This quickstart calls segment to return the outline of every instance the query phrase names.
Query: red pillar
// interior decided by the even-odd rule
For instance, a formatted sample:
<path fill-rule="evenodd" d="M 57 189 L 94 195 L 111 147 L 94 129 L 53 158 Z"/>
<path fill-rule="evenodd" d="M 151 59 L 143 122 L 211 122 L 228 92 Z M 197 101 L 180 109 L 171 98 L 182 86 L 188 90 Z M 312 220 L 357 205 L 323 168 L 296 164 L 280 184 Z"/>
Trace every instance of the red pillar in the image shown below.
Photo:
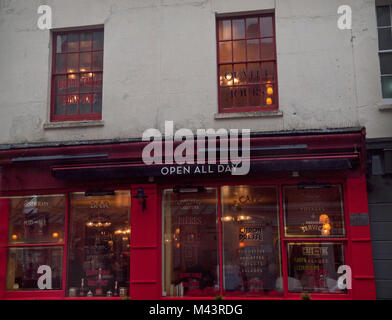
<path fill-rule="evenodd" d="M 160 239 L 158 227 L 159 226 L 157 202 L 157 185 L 133 185 L 131 193 L 132 194 L 131 207 L 131 233 L 130 282 L 130 295 L 131 299 L 140 300 L 160 299 L 160 285 L 159 281 L 160 267 L 159 255 L 160 245 Z M 143 192 L 147 196 L 146 201 L 146 207 L 144 211 L 141 204 L 139 204 L 137 199 L 133 198 L 137 193 L 139 188 L 143 188 Z"/>
<path fill-rule="evenodd" d="M 361 300 L 376 299 L 375 283 L 373 267 L 373 263 L 369 220 L 365 223 L 359 223 L 362 225 L 349 225 L 350 231 L 349 245 L 351 258 L 352 280 L 352 296 L 354 300 L 363 299 Z M 364 174 L 359 178 L 349 178 L 347 181 L 347 185 L 348 221 L 355 220 L 353 215 L 360 214 L 369 214 L 367 197 L 366 178 Z"/>

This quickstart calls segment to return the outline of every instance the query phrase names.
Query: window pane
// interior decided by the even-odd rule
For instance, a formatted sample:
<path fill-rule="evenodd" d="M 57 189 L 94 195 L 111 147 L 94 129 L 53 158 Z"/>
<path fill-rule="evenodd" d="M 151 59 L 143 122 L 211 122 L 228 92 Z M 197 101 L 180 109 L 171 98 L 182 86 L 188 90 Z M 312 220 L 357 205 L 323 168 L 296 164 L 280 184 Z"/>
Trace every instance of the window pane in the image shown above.
<path fill-rule="evenodd" d="M 220 68 L 220 85 L 223 86 L 232 86 L 233 84 L 233 70 L 232 65 L 221 65 Z"/>
<path fill-rule="evenodd" d="M 164 296 L 215 296 L 219 294 L 219 288 L 218 275 L 219 271 L 218 262 L 218 256 L 217 199 L 217 191 L 213 188 L 208 188 L 201 192 L 181 193 L 166 189 L 163 194 L 163 201 L 164 263 L 163 286 Z"/>
<path fill-rule="evenodd" d="M 77 74 L 69 74 L 68 77 L 68 93 L 77 93 L 79 90 L 79 75 Z"/>
<path fill-rule="evenodd" d="M 62 287 L 62 271 L 63 249 L 60 247 L 35 247 L 33 248 L 8 248 L 8 254 L 7 277 L 6 284 L 7 290 L 60 290 Z M 44 288 L 38 286 L 38 279 L 43 276 L 44 272 L 48 277 L 51 273 L 51 278 L 44 280 L 42 284 L 49 286 Z M 50 271 L 48 274 L 48 270 L 38 273 L 38 268 L 41 266 L 50 266 Z"/>
<path fill-rule="evenodd" d="M 249 63 L 248 66 L 248 82 L 251 83 L 259 83 L 261 79 L 260 76 L 260 63 Z"/>
<path fill-rule="evenodd" d="M 232 21 L 233 25 L 233 39 L 244 39 L 245 37 L 245 20 L 243 19 L 237 19 Z"/>
<path fill-rule="evenodd" d="M 344 252 L 344 247 L 342 244 L 326 243 L 288 243 L 288 288 L 290 292 L 344 293 L 346 292 L 338 288 L 337 281 L 340 275 L 337 272 L 340 265 L 345 265 Z"/>
<path fill-rule="evenodd" d="M 56 53 L 62 53 L 66 52 L 66 43 L 67 45 L 66 39 L 66 35 L 57 35 L 56 42 Z"/>
<path fill-rule="evenodd" d="M 74 52 L 79 51 L 79 34 L 77 33 L 71 33 L 69 34 L 68 35 L 68 52 Z"/>
<path fill-rule="evenodd" d="M 247 43 L 247 50 L 248 60 L 258 60 L 259 58 L 259 40 L 257 39 L 253 40 L 248 40 Z"/>
<path fill-rule="evenodd" d="M 379 46 L 379 50 L 387 50 L 392 49 L 392 39 L 391 28 L 381 28 L 383 29 L 378 29 Z"/>
<path fill-rule="evenodd" d="M 66 54 L 57 54 L 56 57 L 55 68 L 55 72 L 58 73 L 65 73 L 66 71 Z"/>
<path fill-rule="evenodd" d="M 244 295 L 249 296 L 257 296 L 264 295 L 273 296 L 283 292 L 276 287 L 277 280 L 282 278 L 280 256 L 279 215 L 277 191 L 275 187 L 237 186 L 224 186 L 222 190 L 222 220 L 223 242 L 223 284 L 225 295 L 238 296 Z"/>
<path fill-rule="evenodd" d="M 100 32 L 94 32 L 93 35 L 93 50 L 103 50 L 103 47 L 104 35 L 103 31 L 98 31 Z"/>
<path fill-rule="evenodd" d="M 102 111 L 102 93 L 94 93 L 93 98 L 93 113 L 101 113 Z"/>
<path fill-rule="evenodd" d="M 390 75 L 392 75 L 392 53 L 380 53 L 380 58 L 381 74 Z"/>
<path fill-rule="evenodd" d="M 260 33 L 261 37 L 272 37 L 273 35 L 273 21 L 272 17 L 261 17 L 260 20 Z"/>
<path fill-rule="evenodd" d="M 248 89 L 249 102 L 248 105 L 251 106 L 260 106 L 261 104 L 262 93 L 262 89 L 261 86 L 250 86 Z"/>
<path fill-rule="evenodd" d="M 67 62 L 67 72 L 73 73 L 71 72 L 76 72 L 78 71 L 79 55 L 79 54 L 75 53 L 77 54 L 68 54 L 67 57 L 68 61 Z"/>
<path fill-rule="evenodd" d="M 9 198 L 9 244 L 53 243 L 64 243 L 64 227 L 65 205 L 65 195 L 44 195 L 42 196 L 31 196 L 15 197 Z"/>
<path fill-rule="evenodd" d="M 92 95 L 81 95 L 80 102 L 80 113 L 83 114 L 87 114 L 91 113 L 91 109 Z"/>
<path fill-rule="evenodd" d="M 221 63 L 230 62 L 232 61 L 232 43 L 230 42 L 220 42 L 219 45 L 219 59 Z"/>
<path fill-rule="evenodd" d="M 80 36 L 80 51 L 88 51 L 92 49 L 92 33 L 81 33 Z"/>
<path fill-rule="evenodd" d="M 245 41 L 241 41 L 243 40 L 239 41 L 233 41 L 233 61 L 246 61 L 246 56 Z"/>
<path fill-rule="evenodd" d="M 382 76 L 382 86 L 383 98 L 385 99 L 392 98 L 392 76 Z"/>
<path fill-rule="evenodd" d="M 379 27 L 386 26 L 391 26 L 391 19 L 390 6 L 377 6 L 377 24 Z"/>
<path fill-rule="evenodd" d="M 101 52 L 94 52 L 93 55 L 93 70 L 102 70 L 103 68 L 103 53 Z"/>
<path fill-rule="evenodd" d="M 69 114 L 77 114 L 78 112 L 79 96 L 77 95 L 70 95 L 68 96 L 67 97 L 67 108 L 66 113 Z"/>
<path fill-rule="evenodd" d="M 80 77 L 80 92 L 92 92 L 93 80 L 93 73 L 82 73 Z"/>
<path fill-rule="evenodd" d="M 231 38 L 231 21 L 229 20 L 222 20 L 218 22 L 219 34 L 219 40 L 230 40 Z"/>
<path fill-rule="evenodd" d="M 246 68 L 246 64 L 235 64 L 234 67 L 234 79 L 233 84 L 236 85 L 245 85 L 247 80 Z"/>
<path fill-rule="evenodd" d="M 250 18 L 246 19 L 246 28 L 247 38 L 255 38 L 259 36 L 258 33 L 258 18 Z"/>
<path fill-rule="evenodd" d="M 220 104 L 222 108 L 229 108 L 233 107 L 233 95 L 232 93 L 233 89 L 231 88 L 221 88 L 220 91 Z"/>
<path fill-rule="evenodd" d="M 102 90 L 102 73 L 94 73 L 93 80 L 94 78 L 94 91 L 99 92 L 103 91 Z"/>
<path fill-rule="evenodd" d="M 261 58 L 264 60 L 271 59 L 275 59 L 274 46 L 273 38 L 264 38 L 266 39 L 261 39 Z"/>
<path fill-rule="evenodd" d="M 340 185 L 315 186 L 287 186 L 283 187 L 285 232 L 285 236 L 306 237 L 341 237 L 345 235 L 342 190 Z"/>
<path fill-rule="evenodd" d="M 263 82 L 272 81 L 272 82 L 275 81 L 275 66 L 274 62 L 265 62 L 261 64 L 261 72 L 262 80 Z"/>
<path fill-rule="evenodd" d="M 234 101 L 234 106 L 238 107 L 242 107 L 247 105 L 247 87 L 236 87 L 233 89 Z"/>
<path fill-rule="evenodd" d="M 68 262 L 67 293 L 72 295 L 76 290 L 78 295 L 86 296 L 89 290 L 95 296 L 107 296 L 109 290 L 115 296 L 115 286 L 117 282 L 117 290 L 121 287 L 129 288 L 130 256 L 130 203 L 131 199 L 129 191 L 115 191 L 115 195 L 95 196 L 87 196 L 83 193 L 71 193 L 70 212 L 70 221 Z M 81 290 L 83 280 L 83 289 Z"/>
<path fill-rule="evenodd" d="M 86 71 L 90 71 L 91 69 L 91 53 L 81 53 L 80 56 L 80 71 L 84 72 Z"/>
<path fill-rule="evenodd" d="M 55 93 L 57 94 L 61 94 L 66 93 L 67 85 L 66 76 L 64 75 L 65 76 L 61 75 L 63 76 L 56 76 L 55 79 Z"/>
<path fill-rule="evenodd" d="M 61 115 L 65 114 L 66 106 L 66 96 L 56 96 L 56 98 L 54 112 L 55 115 Z"/>

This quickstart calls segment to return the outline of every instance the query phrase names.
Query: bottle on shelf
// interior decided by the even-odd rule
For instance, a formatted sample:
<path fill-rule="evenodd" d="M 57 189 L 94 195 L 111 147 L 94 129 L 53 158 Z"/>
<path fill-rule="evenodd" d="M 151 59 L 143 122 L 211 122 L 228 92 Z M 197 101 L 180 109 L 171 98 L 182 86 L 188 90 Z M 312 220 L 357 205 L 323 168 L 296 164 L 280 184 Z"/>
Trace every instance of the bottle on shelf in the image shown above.
<path fill-rule="evenodd" d="M 84 282 L 84 278 L 81 279 L 81 284 L 79 292 L 79 296 L 85 296 L 85 291 Z"/>
<path fill-rule="evenodd" d="M 113 296 L 117 297 L 118 295 L 119 297 L 119 292 L 118 283 L 119 282 L 115 281 L 114 291 L 113 292 Z"/>
<path fill-rule="evenodd" d="M 96 290 L 95 292 L 96 296 L 101 296 L 103 294 L 102 283 L 102 268 L 99 268 L 98 278 Z"/>

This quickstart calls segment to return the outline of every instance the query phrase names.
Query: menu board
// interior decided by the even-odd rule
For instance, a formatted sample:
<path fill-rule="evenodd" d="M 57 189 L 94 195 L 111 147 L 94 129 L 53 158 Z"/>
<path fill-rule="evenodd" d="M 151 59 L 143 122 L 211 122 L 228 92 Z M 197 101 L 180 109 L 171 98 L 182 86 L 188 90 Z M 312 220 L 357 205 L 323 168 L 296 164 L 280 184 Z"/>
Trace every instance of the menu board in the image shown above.
<path fill-rule="evenodd" d="M 283 187 L 284 207 L 285 237 L 342 237 L 345 235 L 343 202 L 341 185 L 333 185 L 320 187 L 316 186 L 312 187 L 288 186 Z"/>
<path fill-rule="evenodd" d="M 338 293 L 343 291 L 338 288 L 337 283 L 338 276 L 337 271 L 340 265 L 344 265 L 344 248 L 342 244 L 330 243 L 288 243 L 288 260 L 289 292 L 333 292 Z"/>

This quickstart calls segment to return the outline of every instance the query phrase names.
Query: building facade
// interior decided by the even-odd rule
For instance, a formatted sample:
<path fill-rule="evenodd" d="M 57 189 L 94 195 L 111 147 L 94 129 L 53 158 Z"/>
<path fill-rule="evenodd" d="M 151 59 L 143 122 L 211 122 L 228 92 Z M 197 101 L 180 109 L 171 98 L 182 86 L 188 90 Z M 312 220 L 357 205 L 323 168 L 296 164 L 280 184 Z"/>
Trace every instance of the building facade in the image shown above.
<path fill-rule="evenodd" d="M 357 0 L 344 1 L 272 0 L 131 0 L 35 1 L 0 0 L 0 99 L 0 298 L 108 299 L 129 296 L 134 299 L 245 298 L 270 299 L 299 299 L 304 292 L 316 299 L 392 299 L 391 245 L 391 204 L 392 78 L 390 54 L 392 47 L 391 1 Z M 41 30 L 37 22 L 50 11 L 52 28 Z M 352 16 L 352 29 L 338 28 L 341 15 Z M 151 146 L 158 161 L 148 164 L 142 154 Z M 247 174 L 236 174 L 238 163 L 249 168 Z M 209 162 L 211 154 L 219 158 L 216 163 Z M 343 274 L 347 277 L 342 286 L 339 280 Z M 157 144 L 150 144 L 153 135 Z"/>

